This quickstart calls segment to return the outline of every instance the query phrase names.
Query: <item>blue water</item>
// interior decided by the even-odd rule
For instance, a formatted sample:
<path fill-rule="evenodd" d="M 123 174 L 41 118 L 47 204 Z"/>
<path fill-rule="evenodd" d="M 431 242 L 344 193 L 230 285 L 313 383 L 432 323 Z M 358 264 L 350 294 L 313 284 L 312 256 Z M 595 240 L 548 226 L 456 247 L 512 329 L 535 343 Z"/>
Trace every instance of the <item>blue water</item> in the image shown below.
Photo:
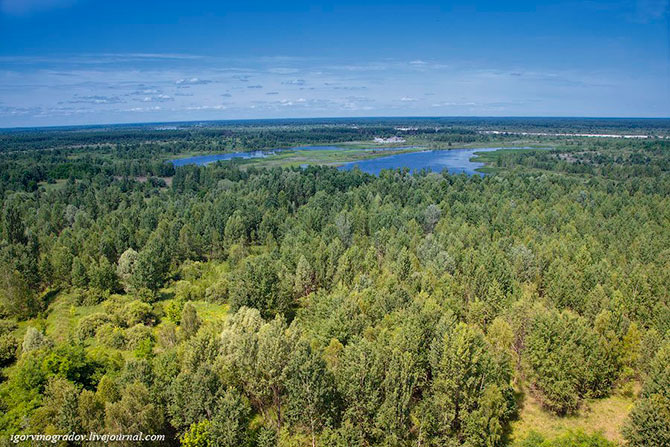
<path fill-rule="evenodd" d="M 383 170 L 388 169 L 409 168 L 411 172 L 425 169 L 435 172 L 440 172 L 446 169 L 451 174 L 464 173 L 468 175 L 485 175 L 475 170 L 485 165 L 481 162 L 471 161 L 475 152 L 488 152 L 497 150 L 502 148 L 477 148 L 475 149 L 431 150 L 392 155 L 378 158 L 345 163 L 337 168 L 341 170 L 350 170 L 357 167 L 364 172 L 377 175 Z M 182 166 L 191 164 L 204 165 L 214 162 L 235 159 L 263 158 L 285 150 L 346 150 L 341 147 L 325 145 L 327 146 L 306 146 L 287 149 L 278 149 L 265 151 L 241 152 L 197 156 L 171 160 L 174 166 Z M 393 148 L 388 147 L 366 149 L 371 151 L 396 150 L 416 147 Z M 506 148 L 510 149 L 525 149 L 523 148 Z"/>
<path fill-rule="evenodd" d="M 193 164 L 200 165 L 204 165 L 215 162 L 237 159 L 264 158 L 282 151 L 295 150 L 305 151 L 320 150 L 345 150 L 348 148 L 329 145 L 314 145 L 312 146 L 303 146 L 284 149 L 277 149 L 261 151 L 228 153 L 197 156 L 170 160 L 171 163 L 176 167 Z M 376 148 L 363 149 L 367 151 L 378 151 L 393 150 L 412 149 L 416 147 L 374 147 Z"/>
<path fill-rule="evenodd" d="M 176 167 L 193 164 L 200 165 L 204 165 L 218 161 L 230 160 L 237 158 L 242 159 L 259 158 L 263 158 L 275 153 L 272 151 L 255 151 L 251 152 L 243 152 L 219 154 L 206 155 L 170 160 L 171 163 Z"/>
<path fill-rule="evenodd" d="M 446 169 L 450 173 L 454 174 L 463 173 L 470 175 L 485 175 L 475 170 L 485 165 L 481 162 L 471 161 L 475 152 L 488 152 L 497 150 L 502 148 L 479 148 L 473 149 L 433 150 L 392 155 L 390 156 L 346 163 L 338 168 L 342 170 L 350 170 L 357 167 L 364 172 L 377 175 L 383 170 L 387 169 L 408 168 L 413 172 L 424 169 L 436 172 L 440 172 Z M 520 148 L 506 148 L 510 149 L 522 149 Z"/>

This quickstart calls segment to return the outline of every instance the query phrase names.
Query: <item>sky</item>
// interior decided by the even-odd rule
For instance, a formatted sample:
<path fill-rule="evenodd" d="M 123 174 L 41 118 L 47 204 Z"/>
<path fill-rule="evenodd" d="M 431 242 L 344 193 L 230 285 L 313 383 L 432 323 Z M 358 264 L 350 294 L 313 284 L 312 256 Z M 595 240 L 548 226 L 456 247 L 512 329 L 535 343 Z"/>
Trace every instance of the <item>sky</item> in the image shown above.
<path fill-rule="evenodd" d="M 0 127 L 269 118 L 385 116 L 537 116 L 670 117 L 670 0 L 592 1 L 396 1 L 390 0 L 284 1 L 64 0 L 0 0 Z"/>

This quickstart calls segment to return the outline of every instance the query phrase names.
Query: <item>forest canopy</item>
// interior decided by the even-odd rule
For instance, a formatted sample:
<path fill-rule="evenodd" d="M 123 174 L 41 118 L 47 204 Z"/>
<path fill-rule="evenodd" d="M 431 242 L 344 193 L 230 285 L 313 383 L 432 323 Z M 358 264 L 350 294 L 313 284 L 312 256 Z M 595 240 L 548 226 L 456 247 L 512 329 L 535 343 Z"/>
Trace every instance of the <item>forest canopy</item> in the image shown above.
<path fill-rule="evenodd" d="M 528 137 L 551 145 L 552 150 L 487 153 L 485 159 L 494 173 L 483 177 L 391 169 L 376 176 L 324 166 L 272 168 L 229 162 L 176 168 L 165 161 L 181 153 L 242 150 L 358 140 L 396 135 L 396 122 L 362 120 L 355 129 L 342 122 L 234 124 L 217 128 L 142 131 L 135 128 L 12 132 L 0 133 L 0 191 L 3 200 L 0 231 L 0 434 L 88 432 L 165 434 L 163 445 L 206 446 L 609 446 L 625 440 L 629 446 L 670 446 L 670 139 L 642 140 Z M 614 440 L 595 430 L 565 432 L 555 436 L 534 432 L 518 435 L 514 429 L 531 399 L 553 418 L 575 417 L 592 403 L 614 396 L 630 398 L 632 409 Z M 604 125 L 597 122 L 418 122 L 408 140 L 442 147 L 515 141 L 519 136 L 481 134 L 477 129 L 581 131 Z M 642 128 L 643 123 L 610 124 L 616 131 Z"/>

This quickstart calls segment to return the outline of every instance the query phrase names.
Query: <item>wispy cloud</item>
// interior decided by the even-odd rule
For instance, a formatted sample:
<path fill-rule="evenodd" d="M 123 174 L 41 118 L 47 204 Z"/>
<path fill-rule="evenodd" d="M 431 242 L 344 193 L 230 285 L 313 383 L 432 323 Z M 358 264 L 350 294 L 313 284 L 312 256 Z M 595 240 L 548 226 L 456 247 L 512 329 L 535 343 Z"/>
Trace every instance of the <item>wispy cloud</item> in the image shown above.
<path fill-rule="evenodd" d="M 116 96 L 91 95 L 89 96 L 76 96 L 72 99 L 62 103 L 75 104 L 119 104 L 124 102 L 120 97 Z"/>
<path fill-rule="evenodd" d="M 122 64 L 108 64 L 108 55 L 99 59 L 105 62 L 81 64 L 80 59 L 95 60 L 94 56 L 74 55 L 67 60 L 59 58 L 31 65 L 24 60 L 4 61 L 0 66 L 0 127 L 24 125 L 69 124 L 96 122 L 126 122 L 134 120 L 166 120 L 306 116 L 385 115 L 393 114 L 418 115 L 463 115 L 482 114 L 527 115 L 557 114 L 612 115 L 670 114 L 663 88 L 667 88 L 663 74 L 628 75 L 605 71 L 539 69 L 531 65 L 492 66 L 464 61 L 405 60 L 359 61 L 340 62 L 298 59 L 285 61 L 250 59 L 234 61 L 213 58 L 189 59 L 185 65 L 163 58 L 148 58 Z"/>
<path fill-rule="evenodd" d="M 290 79 L 292 80 L 282 81 L 282 84 L 287 85 L 294 85 L 301 86 L 305 85 L 306 81 L 303 79 Z"/>
<path fill-rule="evenodd" d="M 160 95 L 150 96 L 146 96 L 142 98 L 142 102 L 165 102 L 174 101 L 174 98 L 168 95 L 162 94 L 158 94 Z"/>
<path fill-rule="evenodd" d="M 206 79 L 201 79 L 197 77 L 194 77 L 186 79 L 184 78 L 179 79 L 174 83 L 180 86 L 202 85 L 204 85 L 212 83 L 213 81 Z"/>

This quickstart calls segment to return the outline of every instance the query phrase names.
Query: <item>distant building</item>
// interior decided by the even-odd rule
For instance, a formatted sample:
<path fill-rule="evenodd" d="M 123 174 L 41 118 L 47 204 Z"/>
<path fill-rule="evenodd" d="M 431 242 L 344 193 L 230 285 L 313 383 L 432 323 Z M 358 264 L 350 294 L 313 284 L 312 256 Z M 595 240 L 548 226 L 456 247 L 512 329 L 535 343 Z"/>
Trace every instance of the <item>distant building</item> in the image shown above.
<path fill-rule="evenodd" d="M 374 140 L 375 143 L 389 144 L 394 143 L 404 143 L 406 140 L 403 138 L 395 136 L 388 138 L 375 137 Z"/>

